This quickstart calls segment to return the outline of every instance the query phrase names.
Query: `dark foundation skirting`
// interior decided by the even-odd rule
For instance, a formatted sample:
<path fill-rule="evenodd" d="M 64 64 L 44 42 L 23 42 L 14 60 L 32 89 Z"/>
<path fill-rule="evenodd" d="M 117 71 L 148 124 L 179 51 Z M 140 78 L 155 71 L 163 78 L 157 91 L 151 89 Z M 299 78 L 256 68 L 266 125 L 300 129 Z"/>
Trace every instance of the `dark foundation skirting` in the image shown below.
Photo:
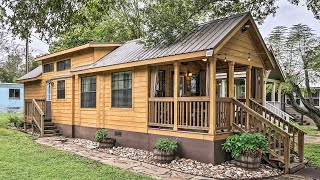
<path fill-rule="evenodd" d="M 222 145 L 226 140 L 209 141 L 196 139 L 176 137 L 170 136 L 166 136 L 154 134 L 142 133 L 126 131 L 109 129 L 109 137 L 116 139 L 116 145 L 121 146 L 147 150 L 152 151 L 155 143 L 158 138 L 165 137 L 171 139 L 177 140 L 179 143 L 178 157 L 182 157 L 192 159 L 202 162 L 208 163 L 219 164 L 226 161 L 230 159 L 230 155 L 226 153 L 222 150 Z M 98 129 L 96 128 L 80 126 L 75 126 L 59 124 L 56 124 L 63 136 L 70 137 L 88 139 L 94 141 L 95 137 L 95 133 Z"/>

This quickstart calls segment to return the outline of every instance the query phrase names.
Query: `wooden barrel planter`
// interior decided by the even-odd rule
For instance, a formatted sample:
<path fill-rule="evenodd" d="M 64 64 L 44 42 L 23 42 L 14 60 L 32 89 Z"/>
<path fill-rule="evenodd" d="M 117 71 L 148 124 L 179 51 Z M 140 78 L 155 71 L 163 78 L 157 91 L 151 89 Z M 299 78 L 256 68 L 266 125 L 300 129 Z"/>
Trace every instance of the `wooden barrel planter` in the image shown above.
<path fill-rule="evenodd" d="M 110 148 L 114 147 L 116 143 L 116 139 L 112 138 L 106 138 L 103 142 L 99 142 L 99 148 Z"/>
<path fill-rule="evenodd" d="M 261 160 L 261 156 L 255 158 L 247 156 L 245 156 L 241 155 L 241 156 L 235 158 L 235 164 L 240 167 L 252 169 L 256 169 L 260 167 Z"/>
<path fill-rule="evenodd" d="M 163 151 L 156 149 L 154 149 L 154 160 L 156 163 L 160 163 L 162 164 L 166 163 L 170 163 L 171 161 L 175 159 L 175 155 L 174 151 Z"/>

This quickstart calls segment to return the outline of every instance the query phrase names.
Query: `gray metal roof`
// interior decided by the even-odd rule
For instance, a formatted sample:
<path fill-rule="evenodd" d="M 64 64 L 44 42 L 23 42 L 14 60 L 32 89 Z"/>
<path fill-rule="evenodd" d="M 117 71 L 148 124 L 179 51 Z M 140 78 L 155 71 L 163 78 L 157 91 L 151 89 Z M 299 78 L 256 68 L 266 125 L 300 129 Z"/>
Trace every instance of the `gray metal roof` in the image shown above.
<path fill-rule="evenodd" d="M 16 80 L 19 81 L 26 80 L 28 79 L 35 78 L 41 75 L 42 73 L 42 65 L 39 66 L 33 70 L 23 76 Z"/>
<path fill-rule="evenodd" d="M 244 14 L 240 14 L 225 18 L 219 19 L 206 23 L 201 24 L 198 26 L 186 36 L 182 38 L 178 41 L 167 47 L 161 49 L 161 43 L 157 46 L 150 48 L 145 47 L 143 44 L 139 43 L 140 39 L 129 41 L 124 44 L 102 58 L 98 61 L 92 64 L 81 66 L 74 69 L 71 71 L 78 71 L 95 68 L 127 63 L 151 59 L 170 56 L 175 55 L 206 50 L 213 49 L 217 47 L 224 39 L 227 35 L 233 31 L 246 17 L 250 16 L 249 12 Z"/>
<path fill-rule="evenodd" d="M 17 88 L 22 89 L 24 86 L 24 84 L 18 83 L 0 83 L 0 88 Z"/>

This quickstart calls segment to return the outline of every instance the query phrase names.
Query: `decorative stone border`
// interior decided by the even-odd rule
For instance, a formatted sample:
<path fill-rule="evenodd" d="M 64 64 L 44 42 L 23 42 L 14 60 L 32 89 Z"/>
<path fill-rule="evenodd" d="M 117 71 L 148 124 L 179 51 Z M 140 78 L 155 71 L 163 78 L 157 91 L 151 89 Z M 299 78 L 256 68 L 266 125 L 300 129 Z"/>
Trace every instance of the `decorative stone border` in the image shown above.
<path fill-rule="evenodd" d="M 110 149 L 97 149 L 97 143 L 83 139 L 77 139 L 58 137 L 48 137 L 44 138 L 38 138 L 36 142 L 63 150 L 75 153 L 76 154 L 102 163 L 111 165 L 132 171 L 145 174 L 160 179 L 205 179 L 209 178 L 222 179 L 252 179 L 272 177 L 282 175 L 281 171 L 273 168 L 268 165 L 262 164 L 258 170 L 243 169 L 235 166 L 233 161 L 223 163 L 219 165 L 215 165 L 198 162 L 190 159 L 178 158 L 170 163 L 168 164 L 158 164 L 153 161 L 153 153 L 148 151 L 137 149 L 122 147 L 117 147 Z"/>

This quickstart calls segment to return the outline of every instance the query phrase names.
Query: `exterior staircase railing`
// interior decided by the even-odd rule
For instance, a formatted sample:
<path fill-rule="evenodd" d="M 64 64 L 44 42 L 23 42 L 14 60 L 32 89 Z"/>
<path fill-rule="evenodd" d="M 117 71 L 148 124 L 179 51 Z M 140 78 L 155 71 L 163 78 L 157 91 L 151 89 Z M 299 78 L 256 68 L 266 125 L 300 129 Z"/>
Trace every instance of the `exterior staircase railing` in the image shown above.
<path fill-rule="evenodd" d="M 44 114 L 45 105 L 44 100 L 36 100 L 34 99 L 30 100 L 26 100 L 25 103 L 25 121 L 31 123 L 33 132 L 34 132 L 34 127 L 35 125 L 40 132 L 40 136 L 43 137 L 44 135 L 44 124 L 45 112 Z"/>
<path fill-rule="evenodd" d="M 242 132 L 253 133 L 261 133 L 267 139 L 268 143 L 268 154 L 278 161 L 284 164 L 284 169 L 285 173 L 289 173 L 290 164 L 292 155 L 295 154 L 299 157 L 299 162 L 303 163 L 304 159 L 303 152 L 304 154 L 304 132 L 281 117 L 277 115 L 255 101 L 251 99 L 250 101 L 250 105 L 248 106 L 241 102 L 235 99 L 233 99 L 234 108 L 235 112 L 234 124 L 234 128 Z"/>
<path fill-rule="evenodd" d="M 283 111 L 277 107 L 273 105 L 273 104 L 269 102 L 265 102 L 265 106 L 267 109 L 281 117 L 287 121 L 291 121 L 289 120 L 294 118 L 293 117 L 287 113 Z"/>

